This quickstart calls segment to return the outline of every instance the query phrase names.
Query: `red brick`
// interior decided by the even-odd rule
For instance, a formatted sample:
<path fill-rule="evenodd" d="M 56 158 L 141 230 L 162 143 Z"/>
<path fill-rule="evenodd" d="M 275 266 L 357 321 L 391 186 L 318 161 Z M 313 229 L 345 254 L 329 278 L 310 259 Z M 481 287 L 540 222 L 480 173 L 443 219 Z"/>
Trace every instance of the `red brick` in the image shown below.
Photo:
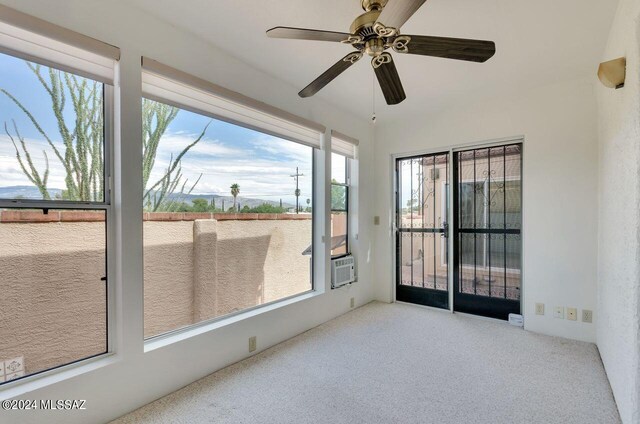
<path fill-rule="evenodd" d="M 184 213 L 179 212 L 154 212 L 149 214 L 148 219 L 150 221 L 179 221 L 183 220 Z"/>
<path fill-rule="evenodd" d="M 44 214 L 42 210 L 4 210 L 2 213 L 2 223 L 35 223 L 58 222 L 60 218 L 58 211 L 51 211 L 47 214 Z"/>
<path fill-rule="evenodd" d="M 99 211 L 60 211 L 60 222 L 105 222 L 105 212 Z"/>

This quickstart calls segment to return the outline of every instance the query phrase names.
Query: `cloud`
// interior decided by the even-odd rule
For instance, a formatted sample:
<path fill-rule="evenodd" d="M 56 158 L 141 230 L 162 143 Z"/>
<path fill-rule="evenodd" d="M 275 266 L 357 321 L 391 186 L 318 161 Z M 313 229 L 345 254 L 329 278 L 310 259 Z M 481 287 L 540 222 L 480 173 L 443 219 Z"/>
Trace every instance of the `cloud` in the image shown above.
<path fill-rule="evenodd" d="M 209 139 L 205 136 L 194 146 L 189 151 L 189 153 L 201 156 L 213 156 L 217 157 L 228 156 L 235 156 L 242 155 L 243 151 L 240 149 L 231 147 L 224 145 L 218 140 Z M 192 143 L 198 138 L 199 134 L 189 133 L 183 131 L 166 134 L 161 138 L 159 152 L 168 157 L 172 152 L 175 158 L 185 147 Z"/>
<path fill-rule="evenodd" d="M 219 149 L 222 153 L 208 155 L 194 149 L 190 150 L 184 157 L 181 164 L 183 177 L 189 181 L 188 187 L 202 175 L 193 192 L 195 194 L 210 194 L 229 195 L 231 184 L 238 183 L 241 188 L 241 197 L 261 198 L 276 201 L 281 198 L 288 203 L 295 200 L 295 179 L 290 175 L 295 174 L 296 167 L 305 175 L 298 180 L 302 198 L 311 198 L 312 174 L 312 149 L 305 146 L 268 136 L 260 139 L 254 139 L 248 142 L 226 143 L 218 141 L 213 151 Z M 152 183 L 163 176 L 168 164 L 169 155 L 164 151 L 157 160 L 150 179 Z M 161 149 L 166 146 L 161 143 Z"/>
<path fill-rule="evenodd" d="M 54 188 L 63 189 L 66 187 L 65 182 L 65 172 L 63 167 L 55 155 L 52 148 L 45 140 L 31 139 L 24 139 L 33 164 L 43 177 L 46 167 L 46 163 L 43 151 L 46 151 L 49 161 L 49 169 L 48 188 Z M 10 139 L 7 135 L 0 135 L 0 186 L 33 185 L 24 173 L 19 164 L 14 146 Z M 26 158 L 23 151 L 21 151 L 22 158 L 26 166 Z"/>
<path fill-rule="evenodd" d="M 297 167 L 304 176 L 299 178 L 299 185 L 304 199 L 311 197 L 312 175 L 312 149 L 303 145 L 246 130 L 251 137 L 230 141 L 205 138 L 188 152 L 181 161 L 183 178 L 188 180 L 188 189 L 202 175 L 193 193 L 229 195 L 231 184 L 238 183 L 241 187 L 241 196 L 274 200 L 282 199 L 290 203 L 294 200 L 295 180 L 291 175 L 295 173 Z M 162 138 L 154 166 L 149 181 L 149 186 L 163 176 L 172 154 L 174 158 L 199 135 L 186 131 L 173 131 Z M 48 154 L 50 171 L 48 188 L 65 189 L 65 171 L 51 148 L 45 140 L 25 139 L 35 167 L 43 174 L 45 168 L 44 151 Z M 0 135 L 0 186 L 32 185 L 19 166 L 14 147 L 7 135 Z"/>

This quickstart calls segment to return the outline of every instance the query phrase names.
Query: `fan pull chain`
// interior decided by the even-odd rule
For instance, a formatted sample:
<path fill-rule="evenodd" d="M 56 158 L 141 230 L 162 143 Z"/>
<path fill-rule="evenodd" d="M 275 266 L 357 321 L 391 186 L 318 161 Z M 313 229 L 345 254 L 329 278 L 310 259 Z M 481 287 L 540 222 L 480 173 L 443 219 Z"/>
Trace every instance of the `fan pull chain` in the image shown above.
<path fill-rule="evenodd" d="M 372 124 L 374 124 L 375 126 L 376 121 L 375 100 L 375 73 L 373 73 L 372 76 Z"/>

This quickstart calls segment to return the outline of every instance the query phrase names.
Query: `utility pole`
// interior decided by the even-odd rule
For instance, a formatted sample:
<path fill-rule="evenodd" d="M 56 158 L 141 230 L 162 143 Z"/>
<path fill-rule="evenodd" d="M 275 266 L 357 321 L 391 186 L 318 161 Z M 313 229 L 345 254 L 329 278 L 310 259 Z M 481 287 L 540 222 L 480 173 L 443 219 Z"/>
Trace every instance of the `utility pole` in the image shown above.
<path fill-rule="evenodd" d="M 304 174 L 299 173 L 299 169 L 300 168 L 296 167 L 296 173 L 290 176 L 296 179 L 296 188 L 295 192 L 296 200 L 296 214 L 300 213 L 299 212 L 299 198 L 300 194 L 299 185 L 299 177 L 304 176 Z"/>

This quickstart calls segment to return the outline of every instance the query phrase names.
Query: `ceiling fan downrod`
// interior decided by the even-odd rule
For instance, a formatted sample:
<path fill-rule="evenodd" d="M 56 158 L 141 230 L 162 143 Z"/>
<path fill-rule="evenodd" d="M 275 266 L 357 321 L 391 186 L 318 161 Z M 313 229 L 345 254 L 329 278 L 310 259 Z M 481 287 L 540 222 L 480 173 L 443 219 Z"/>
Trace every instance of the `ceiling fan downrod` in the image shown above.
<path fill-rule="evenodd" d="M 362 0 L 361 3 L 363 9 L 367 12 L 369 12 L 373 10 L 380 11 L 383 9 L 386 4 L 387 4 L 388 0 Z"/>

